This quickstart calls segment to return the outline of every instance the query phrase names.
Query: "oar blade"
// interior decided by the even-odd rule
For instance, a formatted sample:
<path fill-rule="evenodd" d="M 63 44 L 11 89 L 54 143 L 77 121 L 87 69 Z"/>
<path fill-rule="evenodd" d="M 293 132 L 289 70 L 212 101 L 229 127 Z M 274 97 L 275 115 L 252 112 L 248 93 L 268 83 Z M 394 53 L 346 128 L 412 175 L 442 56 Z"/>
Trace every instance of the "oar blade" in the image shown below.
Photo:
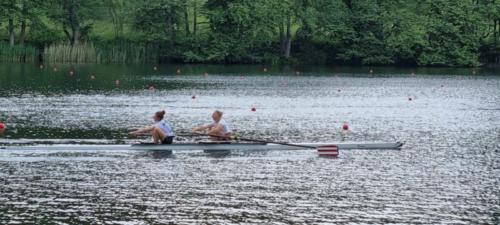
<path fill-rule="evenodd" d="M 319 146 L 316 148 L 319 156 L 324 157 L 338 157 L 339 151 L 339 150 L 337 145 L 322 145 L 324 146 Z"/>

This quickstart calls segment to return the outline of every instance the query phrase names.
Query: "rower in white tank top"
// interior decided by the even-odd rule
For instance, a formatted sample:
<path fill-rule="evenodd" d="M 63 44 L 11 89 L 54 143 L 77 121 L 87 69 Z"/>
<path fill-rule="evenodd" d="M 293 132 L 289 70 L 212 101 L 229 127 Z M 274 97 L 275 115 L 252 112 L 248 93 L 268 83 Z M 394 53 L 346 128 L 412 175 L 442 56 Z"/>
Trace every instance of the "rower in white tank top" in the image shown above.
<path fill-rule="evenodd" d="M 217 140 L 230 140 L 231 130 L 224 120 L 222 120 L 222 116 L 223 114 L 220 110 L 216 110 L 212 115 L 213 122 L 209 124 L 203 126 L 197 127 L 193 129 L 193 132 L 208 132 L 205 134 L 212 135 L 212 139 Z"/>

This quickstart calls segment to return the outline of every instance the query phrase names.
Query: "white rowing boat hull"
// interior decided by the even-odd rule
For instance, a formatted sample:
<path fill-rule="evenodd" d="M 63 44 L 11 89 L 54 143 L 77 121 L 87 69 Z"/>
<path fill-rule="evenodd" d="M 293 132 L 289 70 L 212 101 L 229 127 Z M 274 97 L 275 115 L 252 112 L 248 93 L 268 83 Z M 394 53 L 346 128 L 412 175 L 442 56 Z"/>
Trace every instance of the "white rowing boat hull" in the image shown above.
<path fill-rule="evenodd" d="M 177 144 L 163 145 L 144 144 L 124 145 L 112 145 L 108 144 L 104 145 L 93 145 L 71 144 L 34 145 L 6 146 L 0 146 L 0 149 L 9 150 L 140 150 L 163 151 L 181 151 L 204 150 L 212 151 L 225 150 L 246 150 L 244 151 L 253 150 L 296 150 L 309 149 L 304 147 L 275 144 L 245 143 L 231 143 L 223 144 L 201 143 L 175 143 Z M 390 143 L 314 143 L 310 144 L 306 143 L 296 145 L 304 145 L 314 147 L 326 145 L 336 145 L 340 150 L 357 149 L 394 149 L 398 150 L 402 147 L 403 143 L 399 142 L 394 142 Z"/>

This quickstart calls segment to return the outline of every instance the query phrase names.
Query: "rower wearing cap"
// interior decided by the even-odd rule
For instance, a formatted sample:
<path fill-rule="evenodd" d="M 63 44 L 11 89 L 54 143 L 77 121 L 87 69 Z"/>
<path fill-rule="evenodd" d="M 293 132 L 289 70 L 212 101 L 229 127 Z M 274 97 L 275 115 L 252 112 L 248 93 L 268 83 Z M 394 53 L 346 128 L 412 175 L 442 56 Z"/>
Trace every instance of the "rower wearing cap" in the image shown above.
<path fill-rule="evenodd" d="M 168 122 L 164 119 L 165 114 L 166 114 L 165 110 L 163 110 L 155 113 L 153 117 L 154 123 L 153 125 L 145 127 L 129 133 L 131 135 L 138 136 L 136 135 L 146 134 L 150 134 L 152 135 L 154 144 L 172 144 L 175 134 L 172 128 Z"/>
<path fill-rule="evenodd" d="M 206 134 L 211 136 L 215 140 L 230 140 L 231 138 L 231 130 L 224 120 L 222 120 L 223 112 L 217 110 L 213 112 L 212 116 L 213 122 L 209 124 L 197 127 L 193 129 L 194 134 L 195 133 L 200 132 L 207 132 Z"/>

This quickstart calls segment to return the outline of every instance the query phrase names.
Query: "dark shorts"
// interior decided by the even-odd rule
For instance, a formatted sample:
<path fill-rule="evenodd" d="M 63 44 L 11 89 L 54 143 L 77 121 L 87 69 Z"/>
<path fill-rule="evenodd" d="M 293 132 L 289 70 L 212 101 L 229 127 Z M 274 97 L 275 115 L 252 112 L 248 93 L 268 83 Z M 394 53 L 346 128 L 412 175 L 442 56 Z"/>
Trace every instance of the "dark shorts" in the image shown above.
<path fill-rule="evenodd" d="M 174 136 L 169 136 L 165 137 L 165 138 L 162 142 L 161 144 L 172 144 L 173 142 Z"/>

